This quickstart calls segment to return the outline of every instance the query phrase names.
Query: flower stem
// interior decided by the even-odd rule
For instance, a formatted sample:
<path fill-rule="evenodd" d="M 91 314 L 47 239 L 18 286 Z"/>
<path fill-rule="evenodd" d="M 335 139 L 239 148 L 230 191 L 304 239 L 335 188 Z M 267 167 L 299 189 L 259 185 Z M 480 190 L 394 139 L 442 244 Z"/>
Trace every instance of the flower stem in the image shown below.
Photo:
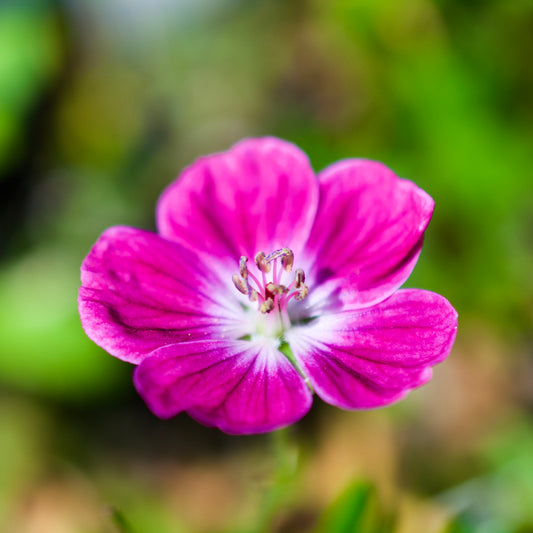
<path fill-rule="evenodd" d="M 281 509 L 286 506 L 291 497 L 298 468 L 299 458 L 299 454 L 297 446 L 292 437 L 292 428 L 288 427 L 274 432 L 270 434 L 272 452 L 275 462 L 275 470 L 273 473 L 271 483 L 264 495 L 259 513 L 259 520 L 257 533 L 267 533 L 273 530 L 273 524 Z"/>

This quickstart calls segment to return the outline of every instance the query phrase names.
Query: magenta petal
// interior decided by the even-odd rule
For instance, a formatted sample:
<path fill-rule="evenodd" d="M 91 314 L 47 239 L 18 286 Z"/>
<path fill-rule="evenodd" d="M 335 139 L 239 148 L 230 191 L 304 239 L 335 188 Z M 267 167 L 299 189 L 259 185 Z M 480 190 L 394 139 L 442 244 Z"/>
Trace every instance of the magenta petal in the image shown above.
<path fill-rule="evenodd" d="M 183 172 L 178 179 L 165 190 L 160 199 L 157 210 L 157 225 L 162 236 L 181 243 L 201 253 L 206 252 L 223 260 L 229 260 L 234 267 L 241 255 L 252 257 L 259 251 L 269 252 L 282 247 L 289 247 L 298 255 L 306 240 L 313 222 L 318 201 L 318 184 L 306 155 L 293 144 L 274 138 L 243 140 L 226 152 L 200 158 Z"/>
<path fill-rule="evenodd" d="M 431 367 L 446 358 L 451 349 L 457 331 L 457 313 L 445 298 L 435 293 L 419 290 L 400 290 L 386 300 L 370 308 L 348 311 L 334 315 L 324 316 L 309 324 L 295 329 L 287 337 L 295 356 L 318 395 L 328 403 L 348 409 L 362 409 L 382 406 L 401 399 L 408 391 L 425 383 L 431 378 Z"/>
<path fill-rule="evenodd" d="M 320 189 L 320 201 L 316 220 L 310 236 L 307 248 L 310 275 L 316 284 L 323 284 L 322 289 L 333 292 L 342 286 L 342 301 L 354 307 L 365 306 L 383 300 L 404 283 L 414 267 L 421 249 L 423 233 L 430 220 L 434 204 L 429 196 L 410 181 L 400 179 L 389 169 L 381 163 L 365 160 L 352 159 L 339 162 L 327 168 L 319 175 Z"/>
<path fill-rule="evenodd" d="M 82 284 L 79 293 L 79 310 L 83 327 L 89 338 L 115 356 L 126 361 L 137 364 L 154 349 L 176 342 L 193 340 L 213 335 L 221 338 L 230 333 L 237 320 L 238 306 L 235 299 L 226 294 L 226 285 L 215 275 L 216 269 L 201 264 L 196 256 L 187 250 L 152 233 L 126 227 L 113 227 L 104 232 L 83 262 L 81 270 Z M 226 307 L 225 302 L 234 302 L 237 309 Z"/>
<path fill-rule="evenodd" d="M 163 418 L 169 418 L 184 410 L 205 425 L 215 426 L 228 433 L 245 434 L 271 431 L 295 422 L 305 415 L 312 403 L 312 395 L 305 382 L 285 357 L 271 345 L 265 343 L 244 341 L 214 341 L 184 343 L 167 346 L 159 349 L 141 363 L 134 373 L 134 383 L 139 393 L 153 412 Z"/>

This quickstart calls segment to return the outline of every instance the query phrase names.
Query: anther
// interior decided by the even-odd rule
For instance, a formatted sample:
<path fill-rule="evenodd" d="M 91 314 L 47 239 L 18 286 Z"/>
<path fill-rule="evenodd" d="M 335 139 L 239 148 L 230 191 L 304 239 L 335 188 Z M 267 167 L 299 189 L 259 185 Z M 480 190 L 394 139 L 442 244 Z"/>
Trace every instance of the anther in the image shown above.
<path fill-rule="evenodd" d="M 268 283 L 266 286 L 267 291 L 271 294 L 274 295 L 279 295 L 288 292 L 288 288 L 285 286 L 280 284 Z"/>
<path fill-rule="evenodd" d="M 288 248 L 283 248 L 282 253 L 283 251 L 282 264 L 282 265 L 286 272 L 291 272 L 292 270 L 293 265 L 294 261 L 294 255 L 292 251 Z"/>
<path fill-rule="evenodd" d="M 271 312 L 274 307 L 274 301 L 273 299 L 269 297 L 264 302 L 263 301 L 259 307 L 260 312 L 265 314 Z"/>
<path fill-rule="evenodd" d="M 281 269 L 287 272 L 292 272 L 294 263 L 294 254 L 289 248 L 285 247 L 276 250 L 267 255 L 261 251 L 255 255 L 254 261 L 262 276 L 256 277 L 256 273 L 248 270 L 248 259 L 245 255 L 239 258 L 239 272 L 232 276 L 232 282 L 238 291 L 248 297 L 251 302 L 259 302 L 259 311 L 264 314 L 269 313 L 275 309 L 282 313 L 287 313 L 287 305 L 291 299 L 302 300 L 308 295 L 309 289 L 305 282 L 305 272 L 299 267 L 294 272 L 294 279 L 288 286 L 280 283 L 284 275 Z M 265 276 L 274 270 L 273 277 Z M 282 267 L 278 269 L 278 259 Z M 291 292 L 292 287 L 295 291 Z"/>
<path fill-rule="evenodd" d="M 245 283 L 241 277 L 236 273 L 237 274 L 233 274 L 232 279 L 233 282 L 238 291 L 245 295 L 249 294 Z"/>
<path fill-rule="evenodd" d="M 301 301 L 302 300 L 307 296 L 308 292 L 308 287 L 305 283 L 301 283 L 299 291 L 299 293 L 296 297 L 296 301 L 297 300 Z"/>
<path fill-rule="evenodd" d="M 239 261 L 239 265 L 240 275 L 242 278 L 247 279 L 248 277 L 248 270 L 246 264 L 248 260 L 248 258 L 244 256 L 241 256 Z"/>
<path fill-rule="evenodd" d="M 268 273 L 271 271 L 271 267 L 269 263 L 267 261 L 264 252 L 258 252 L 255 256 L 254 260 L 257 266 L 257 267 L 261 272 Z"/>
<path fill-rule="evenodd" d="M 295 270 L 295 279 L 294 284 L 295 288 L 299 289 L 304 283 L 305 281 L 305 274 L 303 270 L 299 268 Z"/>

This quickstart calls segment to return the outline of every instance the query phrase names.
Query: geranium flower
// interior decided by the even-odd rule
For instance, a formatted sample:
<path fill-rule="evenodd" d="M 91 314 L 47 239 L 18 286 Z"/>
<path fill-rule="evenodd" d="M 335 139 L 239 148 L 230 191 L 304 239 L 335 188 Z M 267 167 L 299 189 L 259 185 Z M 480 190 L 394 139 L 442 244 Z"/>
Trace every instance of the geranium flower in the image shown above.
<path fill-rule="evenodd" d="M 82 323 L 88 336 L 112 355 L 137 366 L 133 378 L 138 391 L 154 414 L 165 419 L 184 410 L 197 421 L 233 434 L 259 433 L 273 430 L 298 421 L 311 407 L 313 392 L 328 403 L 346 409 L 368 409 L 392 404 L 431 378 L 431 367 L 448 356 L 456 334 L 457 313 L 443 296 L 427 291 L 410 289 L 398 290 L 411 273 L 421 250 L 423 234 L 433 212 L 433 200 L 410 181 L 400 179 L 382 163 L 352 158 L 334 164 L 315 176 L 305 154 L 294 145 L 275 138 L 243 140 L 227 152 L 200 158 L 163 192 L 157 207 L 157 234 L 128 227 L 113 227 L 104 232 L 83 262 L 79 306 Z"/>

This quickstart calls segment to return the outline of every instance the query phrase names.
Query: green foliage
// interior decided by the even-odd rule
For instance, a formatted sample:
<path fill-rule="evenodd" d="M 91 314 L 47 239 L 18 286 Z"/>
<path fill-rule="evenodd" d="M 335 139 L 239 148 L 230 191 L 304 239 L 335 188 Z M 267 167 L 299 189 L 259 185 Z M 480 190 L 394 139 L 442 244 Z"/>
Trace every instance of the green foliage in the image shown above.
<path fill-rule="evenodd" d="M 26 1 L 24 2 L 1 2 L 0 7 L 0 180 L 4 167 L 13 160 L 18 146 L 25 134 L 25 121 L 28 114 L 59 68 L 62 52 L 60 45 L 59 29 L 45 1 Z"/>
<path fill-rule="evenodd" d="M 529 530 L 533 525 L 533 510 L 531 506 L 533 499 L 533 432 L 529 423 L 518 417 L 507 422 L 504 428 L 487 441 L 482 454 L 487 464 L 486 473 L 454 487 L 439 496 L 439 500 L 445 503 L 448 508 L 457 510 L 457 516 L 445 533 L 465 532 L 482 533 L 511 533 Z"/>
<path fill-rule="evenodd" d="M 0 272 L 0 300 L 4 303 L 0 308 L 0 337 L 2 341 L 2 356 L 0 360 L 0 382 L 17 386 L 23 390 L 42 393 L 58 398 L 77 398 L 83 401 L 109 390 L 122 366 L 95 346 L 82 331 L 76 308 L 79 271 L 70 269 L 69 256 L 52 249 L 37 251 Z"/>
<path fill-rule="evenodd" d="M 392 518 L 384 512 L 379 505 L 375 489 L 367 483 L 358 481 L 352 484 L 328 507 L 321 517 L 315 533 L 392 533 L 394 530 Z"/>
<path fill-rule="evenodd" d="M 459 516 L 455 518 L 452 522 L 451 521 L 441 533 L 476 533 L 480 530 L 474 526 L 468 519 Z"/>
<path fill-rule="evenodd" d="M 312 157 L 318 145 L 333 144 L 339 155 L 378 158 L 425 189 L 436 199 L 436 211 L 428 233 L 422 259 L 408 284 L 431 288 L 446 295 L 456 306 L 462 316 L 480 316 L 507 329 L 527 329 L 528 304 L 533 293 L 529 266 L 533 258 L 529 226 L 532 210 L 531 199 L 533 188 L 529 170 L 532 164 L 533 127 L 523 116 L 531 116 L 531 79 L 513 70 L 511 58 L 523 57 L 524 51 L 531 48 L 531 18 L 517 15 L 529 12 L 526 6 L 510 8 L 511 3 L 485 3 L 468 9 L 451 2 L 443 5 L 429 0 L 380 2 L 340 0 L 317 7 L 317 16 L 330 31 L 328 43 L 330 70 L 344 74 L 351 58 L 350 69 L 354 74 L 331 76 L 342 81 L 345 87 L 338 87 L 337 98 L 343 98 L 342 113 L 329 125 L 315 119 L 313 139 L 308 136 L 309 124 L 290 125 Z M 357 99 L 361 110 L 353 106 L 353 99 Z M 319 166 L 328 162 L 320 156 Z"/>

